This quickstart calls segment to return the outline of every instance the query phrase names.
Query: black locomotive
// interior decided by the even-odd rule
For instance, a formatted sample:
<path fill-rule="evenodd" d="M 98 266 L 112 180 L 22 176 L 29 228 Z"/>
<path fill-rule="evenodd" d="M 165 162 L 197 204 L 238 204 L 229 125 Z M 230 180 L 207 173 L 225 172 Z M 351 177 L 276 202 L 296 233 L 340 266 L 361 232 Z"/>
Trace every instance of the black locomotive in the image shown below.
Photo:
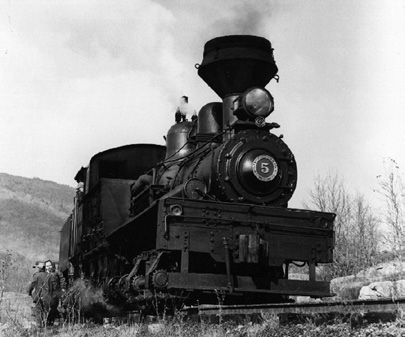
<path fill-rule="evenodd" d="M 329 282 L 315 281 L 315 266 L 319 263 L 332 263 L 334 240 L 333 223 L 335 214 L 287 208 L 287 204 L 295 189 L 297 181 L 297 170 L 294 155 L 282 139 L 270 131 L 279 125 L 264 121 L 274 109 L 273 97 L 264 87 L 273 78 L 277 78 L 277 70 L 270 41 L 260 37 L 243 35 L 217 37 L 205 44 L 203 62 L 197 66 L 199 76 L 221 97 L 222 102 L 207 103 L 189 122 L 179 109 L 175 115 L 176 123 L 169 129 L 165 146 L 142 144 L 128 145 L 98 153 L 91 160 L 89 166 L 79 170 L 75 179 L 81 186 L 76 193 L 74 211 L 61 230 L 60 265 L 65 277 L 90 279 L 93 284 L 103 287 L 106 296 L 112 301 L 135 304 L 157 296 L 162 298 L 181 297 L 190 301 L 215 299 L 219 292 L 225 295 L 225 303 L 248 303 L 285 301 L 289 295 L 303 295 L 321 297 L 330 295 Z M 308 264 L 309 268 L 309 280 L 290 280 L 288 276 L 290 263 Z"/>

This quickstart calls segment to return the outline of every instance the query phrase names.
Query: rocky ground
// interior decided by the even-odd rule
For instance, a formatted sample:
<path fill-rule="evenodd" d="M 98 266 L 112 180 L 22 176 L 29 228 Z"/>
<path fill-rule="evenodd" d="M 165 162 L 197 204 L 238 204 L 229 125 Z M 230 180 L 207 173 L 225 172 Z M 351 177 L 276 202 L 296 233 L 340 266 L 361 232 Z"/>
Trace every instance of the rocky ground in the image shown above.
<path fill-rule="evenodd" d="M 401 298 L 405 297 L 405 263 L 401 261 L 391 261 L 393 262 L 381 263 L 374 267 L 361 271 L 355 275 L 352 275 L 331 280 L 331 291 L 336 294 L 336 299 L 363 299 L 396 298 Z"/>

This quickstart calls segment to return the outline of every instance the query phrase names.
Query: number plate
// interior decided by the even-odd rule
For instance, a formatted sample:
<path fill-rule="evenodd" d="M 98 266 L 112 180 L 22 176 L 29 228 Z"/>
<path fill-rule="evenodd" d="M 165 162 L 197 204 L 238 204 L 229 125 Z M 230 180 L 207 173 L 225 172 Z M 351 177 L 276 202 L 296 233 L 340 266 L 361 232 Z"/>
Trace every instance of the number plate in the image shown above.
<path fill-rule="evenodd" d="M 266 182 L 273 180 L 276 176 L 278 172 L 278 166 L 274 158 L 268 155 L 261 155 L 257 157 L 256 157 L 253 162 L 253 172 L 256 177 L 260 180 Z"/>

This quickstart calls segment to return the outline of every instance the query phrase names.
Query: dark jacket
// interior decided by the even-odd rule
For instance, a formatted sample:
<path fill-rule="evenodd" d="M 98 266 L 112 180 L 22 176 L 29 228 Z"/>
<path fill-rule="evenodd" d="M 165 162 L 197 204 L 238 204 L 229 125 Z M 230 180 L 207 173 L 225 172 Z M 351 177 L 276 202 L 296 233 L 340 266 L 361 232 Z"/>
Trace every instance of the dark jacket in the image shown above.
<path fill-rule="evenodd" d="M 32 297 L 34 302 L 36 303 L 40 299 L 45 297 L 49 295 L 49 276 L 46 272 L 42 271 L 38 271 L 40 272 L 36 272 L 33 276 L 33 280 L 30 285 L 28 290 L 28 294 Z"/>
<path fill-rule="evenodd" d="M 66 287 L 64 277 L 57 271 L 49 274 L 48 288 L 51 296 L 59 295 L 62 289 L 65 290 Z"/>

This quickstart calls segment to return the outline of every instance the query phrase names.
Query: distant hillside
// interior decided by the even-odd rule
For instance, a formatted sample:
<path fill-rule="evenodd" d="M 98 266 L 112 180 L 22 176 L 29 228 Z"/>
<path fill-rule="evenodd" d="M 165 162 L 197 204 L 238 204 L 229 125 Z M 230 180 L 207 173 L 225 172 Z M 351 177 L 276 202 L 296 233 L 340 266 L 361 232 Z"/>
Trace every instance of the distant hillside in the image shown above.
<path fill-rule="evenodd" d="M 9 250 L 22 255 L 30 261 L 49 259 L 58 259 L 59 249 L 59 232 L 71 211 L 73 207 L 73 198 L 75 194 L 75 189 L 65 185 L 61 185 L 50 181 L 46 181 L 36 178 L 32 179 L 0 173 L 0 253 Z"/>

